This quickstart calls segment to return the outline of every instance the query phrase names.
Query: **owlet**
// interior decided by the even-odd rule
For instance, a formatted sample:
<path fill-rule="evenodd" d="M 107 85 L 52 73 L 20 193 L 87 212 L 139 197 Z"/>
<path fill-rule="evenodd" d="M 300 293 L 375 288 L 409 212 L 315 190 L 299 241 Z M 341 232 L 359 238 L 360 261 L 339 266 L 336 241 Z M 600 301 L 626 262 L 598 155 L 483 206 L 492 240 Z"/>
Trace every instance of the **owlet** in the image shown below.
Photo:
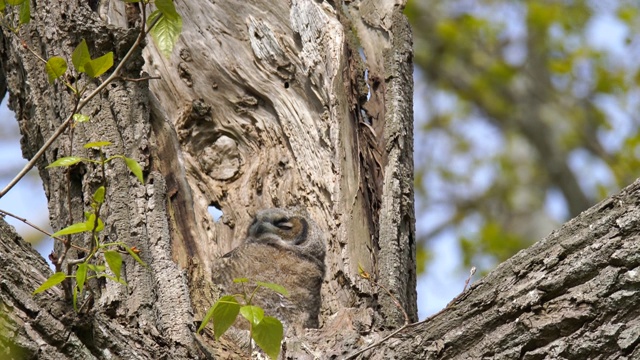
<path fill-rule="evenodd" d="M 233 283 L 233 278 L 244 278 L 281 285 L 289 292 L 289 296 L 285 297 L 269 289 L 263 288 L 254 296 L 253 303 L 265 309 L 265 315 L 277 317 L 288 331 L 300 331 L 302 327 L 316 329 L 319 325 L 318 316 L 321 303 L 320 291 L 325 272 L 324 258 L 326 250 L 323 235 L 318 227 L 312 220 L 293 211 L 278 208 L 259 211 L 248 230 L 247 236 L 243 243 L 216 261 L 213 265 L 212 281 L 222 286 L 227 294 L 242 293 L 242 284 Z"/>

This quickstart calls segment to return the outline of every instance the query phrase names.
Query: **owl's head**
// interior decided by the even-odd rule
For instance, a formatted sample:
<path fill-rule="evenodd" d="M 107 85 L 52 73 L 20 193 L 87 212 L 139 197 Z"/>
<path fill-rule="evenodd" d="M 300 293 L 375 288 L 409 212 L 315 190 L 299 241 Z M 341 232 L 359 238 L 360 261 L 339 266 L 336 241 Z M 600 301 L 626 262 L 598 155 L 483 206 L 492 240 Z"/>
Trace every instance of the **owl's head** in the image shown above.
<path fill-rule="evenodd" d="M 269 245 L 284 249 L 287 249 L 306 257 L 310 257 L 315 261 L 320 261 L 323 265 L 326 251 L 324 239 L 321 232 L 315 223 L 307 217 L 290 210 L 278 208 L 273 208 L 259 211 L 256 215 L 254 220 L 250 226 L 248 232 L 247 241 Z"/>

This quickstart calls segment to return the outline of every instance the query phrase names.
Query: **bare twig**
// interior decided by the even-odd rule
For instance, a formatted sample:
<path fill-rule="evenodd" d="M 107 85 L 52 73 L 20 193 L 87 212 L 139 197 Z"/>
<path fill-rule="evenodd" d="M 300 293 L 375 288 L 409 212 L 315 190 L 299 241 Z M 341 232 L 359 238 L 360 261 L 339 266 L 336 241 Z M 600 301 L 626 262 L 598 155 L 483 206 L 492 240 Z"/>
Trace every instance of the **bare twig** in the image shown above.
<path fill-rule="evenodd" d="M 469 277 L 466 279 L 465 284 L 463 290 L 463 292 L 466 291 L 467 288 L 473 275 L 474 275 L 476 271 L 476 267 L 475 266 L 471 268 L 470 271 Z"/>
<path fill-rule="evenodd" d="M 26 219 L 13 214 L 7 211 L 0 209 L 0 214 L 8 216 L 16 219 L 24 223 L 38 231 L 50 237 L 63 243 L 65 242 L 65 240 L 58 237 L 53 237 L 52 234 L 34 224 L 30 222 Z M 88 252 L 88 250 L 82 247 L 74 245 L 70 246 L 74 248 L 83 251 Z"/>
<path fill-rule="evenodd" d="M 396 306 L 400 309 L 404 316 L 404 324 L 405 326 L 411 322 L 407 313 L 395 296 L 384 286 L 376 282 L 371 276 L 368 272 L 366 272 L 359 264 L 359 274 L 361 277 L 370 281 L 370 283 L 383 289 L 390 297 Z"/>
<path fill-rule="evenodd" d="M 148 77 L 135 78 L 121 77 L 118 79 L 124 80 L 122 81 L 135 82 L 147 81 L 150 80 L 161 79 L 161 77 L 159 76 L 146 76 Z"/>

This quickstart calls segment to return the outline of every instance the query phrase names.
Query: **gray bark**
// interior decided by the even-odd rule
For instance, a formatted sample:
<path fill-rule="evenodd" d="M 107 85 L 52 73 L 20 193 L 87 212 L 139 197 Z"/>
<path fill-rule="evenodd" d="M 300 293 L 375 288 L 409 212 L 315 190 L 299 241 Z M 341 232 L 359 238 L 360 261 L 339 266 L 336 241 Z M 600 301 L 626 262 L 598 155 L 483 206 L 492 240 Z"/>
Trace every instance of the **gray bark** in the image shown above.
<path fill-rule="evenodd" d="M 29 293 L 50 275 L 41 259 L 5 228 L 6 246 L 2 251 L 2 303 L 8 331 L 0 331 L 5 356 L 17 357 L 16 351 L 28 358 L 200 358 L 214 353 L 226 358 L 225 348 L 212 350 L 209 339 L 195 336 L 196 322 L 212 304 L 210 262 L 239 244 L 255 211 L 272 206 L 305 208 L 328 236 L 327 273 L 323 287 L 322 330 L 314 332 L 318 337 L 339 319 L 352 319 L 350 326 L 364 333 L 396 326 L 404 321 L 403 311 L 416 320 L 414 219 L 412 179 L 412 56 L 410 31 L 400 3 L 367 1 L 340 5 L 305 1 L 219 2 L 184 1 L 176 4 L 185 28 L 171 58 L 163 58 L 152 42 L 126 66 L 122 76 L 137 79 L 144 72 L 161 80 L 134 82 L 117 80 L 81 111 L 93 119 L 66 131 L 37 163 L 48 199 L 51 223 L 55 231 L 82 220 L 95 190 L 101 184 L 99 167 L 84 163 L 68 168 L 45 169 L 46 165 L 63 156 L 96 157 L 96 151 L 82 148 L 85 143 L 106 139 L 114 144 L 106 149 L 107 157 L 120 154 L 136 159 L 144 169 L 146 184 L 140 185 L 122 162 L 114 161 L 107 168 L 107 201 L 101 212 L 106 226 L 103 241 L 120 241 L 137 248 L 149 268 L 143 268 L 127 257 L 123 270 L 128 288 L 111 281 L 90 283 L 94 298 L 83 314 L 77 314 L 58 287 L 31 298 Z M 55 55 L 68 58 L 81 39 L 87 39 L 93 58 L 113 50 L 116 62 L 124 56 L 136 37 L 136 30 L 128 28 L 124 1 L 32 4 L 32 22 L 20 29 L 20 38 L 45 59 Z M 23 155 L 30 159 L 72 110 L 73 97 L 61 83 L 48 84 L 43 64 L 23 48 L 20 39 L 5 31 L 2 38 L 2 63 L 11 106 L 21 127 Z M 384 292 L 358 275 L 359 265 L 394 294 L 402 309 Z M 299 349 L 309 354 L 311 341 L 292 338 L 290 357 Z M 69 237 L 75 245 L 90 247 L 88 234 Z M 215 222 L 206 211 L 211 204 L 224 212 L 222 218 Z M 76 259 L 86 254 L 72 249 L 66 259 Z M 93 89 L 100 83 L 73 75 Z M 62 245 L 56 244 L 56 256 L 63 254 Z"/>
<path fill-rule="evenodd" d="M 383 359 L 393 356 L 402 358 L 442 359 L 640 359 L 640 333 L 638 325 L 640 321 L 640 236 L 640 179 L 620 193 L 602 201 L 581 214 L 528 249 L 521 251 L 451 302 L 442 312 L 391 340 L 370 358 Z"/>

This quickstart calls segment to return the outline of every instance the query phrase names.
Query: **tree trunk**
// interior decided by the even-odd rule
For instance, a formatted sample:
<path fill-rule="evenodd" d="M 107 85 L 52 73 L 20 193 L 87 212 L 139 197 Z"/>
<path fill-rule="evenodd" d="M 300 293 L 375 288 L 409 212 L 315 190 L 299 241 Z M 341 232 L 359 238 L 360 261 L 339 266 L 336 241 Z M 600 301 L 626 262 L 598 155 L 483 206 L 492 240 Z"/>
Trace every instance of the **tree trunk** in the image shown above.
<path fill-rule="evenodd" d="M 55 231 L 84 220 L 84 213 L 91 209 L 92 194 L 101 184 L 101 168 L 85 162 L 68 168 L 44 168 L 56 159 L 70 155 L 96 158 L 97 152 L 82 145 L 106 139 L 114 144 L 105 148 L 106 156 L 125 155 L 142 164 L 146 182 L 141 186 L 122 162 L 112 161 L 107 168 L 107 199 L 101 213 L 105 223 L 104 242 L 118 241 L 137 248 L 148 269 L 127 257 L 123 269 L 127 287 L 112 281 L 91 281 L 92 299 L 79 315 L 58 287 L 31 298 L 30 293 L 50 275 L 44 262 L 3 226 L 2 275 L 3 354 L 33 358 L 200 358 L 211 353 L 209 340 L 194 335 L 197 323 L 212 303 L 211 262 L 239 244 L 257 210 L 270 207 L 303 207 L 325 232 L 328 246 L 319 336 L 345 324 L 363 333 L 401 325 L 405 319 L 416 320 L 412 137 L 412 65 L 411 34 L 400 3 L 367 1 L 340 5 L 305 1 L 205 2 L 192 0 L 175 3 L 184 25 L 180 39 L 169 60 L 160 55 L 152 41 L 125 66 L 121 77 L 134 79 L 147 74 L 161 79 L 143 81 L 116 80 L 80 112 L 92 120 L 67 129 L 37 162 L 49 202 L 50 220 Z M 116 63 L 122 59 L 138 35 L 122 1 L 102 2 L 60 2 L 31 4 L 31 22 L 20 29 L 19 37 L 4 31 L 2 58 L 10 102 L 20 124 L 24 157 L 32 158 L 73 109 L 74 97 L 59 80 L 50 86 L 42 63 L 23 47 L 21 41 L 45 59 L 58 55 L 70 59 L 74 47 L 85 38 L 93 58 L 113 50 Z M 95 89 L 101 83 L 73 74 L 66 79 Z M 89 249 L 90 235 L 72 235 L 71 243 Z M 371 274 L 376 283 L 391 291 L 393 297 L 359 275 L 359 267 Z M 207 211 L 210 205 L 222 211 L 222 218 L 214 221 Z M 73 260 L 87 254 L 71 249 L 64 259 Z M 290 340 L 290 357 L 305 340 Z M 64 252 L 62 244 L 55 244 L 58 259 Z M 215 352 L 225 358 L 223 349 Z"/>
<path fill-rule="evenodd" d="M 328 250 L 321 329 L 286 343 L 286 358 L 347 356 L 386 334 L 380 328 L 401 325 L 404 315 L 388 296 L 357 276 L 359 264 L 392 292 L 413 321 L 416 317 L 412 198 L 411 55 L 409 31 L 399 5 L 380 2 L 345 3 L 336 8 L 325 2 L 218 3 L 191 1 L 177 4 L 185 25 L 182 38 L 169 61 L 159 56 L 151 43 L 146 49 L 146 72 L 163 78 L 148 83 L 117 81 L 83 111 L 93 122 L 79 125 L 55 142 L 38 164 L 47 194 L 52 224 L 56 230 L 81 219 L 99 182 L 98 169 L 86 164 L 64 170 L 43 168 L 57 158 L 70 155 L 95 156 L 81 146 L 90 141 L 111 140 L 107 155 L 124 154 L 143 163 L 147 185 L 140 185 L 121 163 L 113 162 L 107 173 L 110 184 L 104 214 L 108 237 L 137 247 L 149 270 L 127 258 L 124 270 L 128 288 L 111 281 L 95 284 L 95 301 L 89 311 L 76 313 L 59 287 L 32 297 L 30 293 L 52 273 L 41 258 L 0 219 L 0 354 L 2 358 L 53 359 L 119 358 L 178 359 L 212 357 L 209 339 L 194 335 L 196 319 L 211 305 L 208 291 L 211 260 L 237 245 L 257 209 L 273 206 L 304 206 L 327 234 Z M 361 357 L 369 358 L 512 358 L 533 359 L 638 358 L 638 265 L 640 181 L 591 209 L 529 249 L 521 252 L 457 298 L 439 315 L 406 329 Z M 24 41 L 44 57 L 67 54 L 85 37 L 95 57 L 113 49 L 118 60 L 133 42 L 135 31 L 124 29 L 124 2 L 114 2 L 92 9 L 69 1 L 32 5 L 32 22 L 19 32 Z M 60 83 L 49 86 L 42 67 L 14 36 L 4 32 L 2 58 L 11 104 L 20 122 L 24 155 L 30 158 L 71 109 L 72 98 Z M 126 67 L 124 77 L 139 77 L 141 56 Z M 225 214 L 216 222 L 206 213 L 210 204 Z M 81 246 L 89 239 L 74 235 L 71 241 Z M 217 348 L 220 358 L 232 356 Z"/>

